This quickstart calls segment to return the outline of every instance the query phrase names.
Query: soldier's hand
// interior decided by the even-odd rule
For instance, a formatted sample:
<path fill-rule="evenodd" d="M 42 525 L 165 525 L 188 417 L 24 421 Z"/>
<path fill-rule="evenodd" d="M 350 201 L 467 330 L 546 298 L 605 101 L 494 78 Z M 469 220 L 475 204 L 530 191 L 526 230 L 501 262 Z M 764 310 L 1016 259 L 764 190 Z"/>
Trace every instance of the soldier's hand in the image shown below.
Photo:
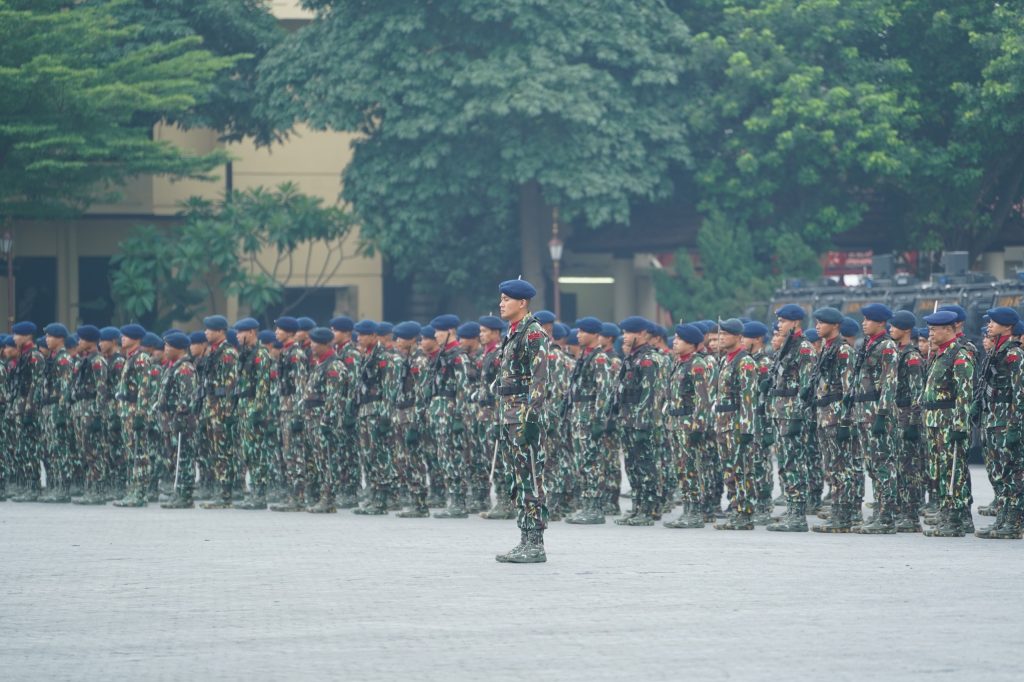
<path fill-rule="evenodd" d="M 687 442 L 689 446 L 697 446 L 701 444 L 705 441 L 705 433 L 701 431 L 692 431 L 688 436 Z"/>
<path fill-rule="evenodd" d="M 966 431 L 952 431 L 950 435 L 950 441 L 958 443 L 965 442 L 969 439 L 969 433 Z"/>
<path fill-rule="evenodd" d="M 55 426 L 60 427 L 65 427 L 67 424 L 67 415 L 62 410 L 58 409 L 54 411 L 54 422 Z"/>
<path fill-rule="evenodd" d="M 850 395 L 845 395 L 842 400 L 843 405 L 848 409 L 851 408 L 854 403 L 853 397 Z"/>
<path fill-rule="evenodd" d="M 298 418 L 293 418 L 290 423 L 290 429 L 292 433 L 298 434 L 303 432 L 305 426 L 303 420 Z"/>
<path fill-rule="evenodd" d="M 876 414 L 871 429 L 871 433 L 876 436 L 880 436 L 885 435 L 887 429 L 886 426 L 886 419 L 884 414 Z"/>
<path fill-rule="evenodd" d="M 590 431 L 592 439 L 598 439 L 602 437 L 606 433 L 607 429 L 606 425 L 603 421 L 597 420 L 599 421 L 594 421 L 591 425 Z"/>
<path fill-rule="evenodd" d="M 357 425 L 357 420 L 356 415 L 350 413 L 346 413 L 342 420 L 342 425 L 347 429 L 354 429 Z"/>
<path fill-rule="evenodd" d="M 908 424 L 903 431 L 903 440 L 910 442 L 917 442 L 920 438 L 920 431 L 917 424 Z"/>
<path fill-rule="evenodd" d="M 972 402 L 970 406 L 970 416 L 972 419 L 976 419 L 980 416 L 982 411 L 982 407 L 980 402 Z"/>
<path fill-rule="evenodd" d="M 391 430 L 393 423 L 392 418 L 388 415 L 380 415 L 378 418 L 378 428 L 383 432 L 388 432 Z"/>
<path fill-rule="evenodd" d="M 535 421 L 525 421 L 519 425 L 515 433 L 515 444 L 521 447 L 538 444 L 540 435 L 540 425 Z"/>
<path fill-rule="evenodd" d="M 462 419 L 453 419 L 451 427 L 453 434 L 462 434 L 465 430 L 465 425 Z"/>
<path fill-rule="evenodd" d="M 739 443 L 742 445 L 748 445 L 753 442 L 754 437 L 752 433 L 739 433 Z"/>
<path fill-rule="evenodd" d="M 851 430 L 849 426 L 845 425 L 839 425 L 836 430 L 836 441 L 839 443 L 845 443 L 849 441 L 851 436 Z"/>
<path fill-rule="evenodd" d="M 133 415 L 132 421 L 133 429 L 136 431 L 143 431 L 146 427 L 146 421 L 145 416 L 140 414 Z"/>
<path fill-rule="evenodd" d="M 762 446 L 767 447 L 773 445 L 776 441 L 776 437 L 774 431 L 766 431 L 762 436 L 761 442 Z"/>
<path fill-rule="evenodd" d="M 802 432 L 802 421 L 798 419 L 791 419 L 790 421 L 785 435 L 789 438 L 797 438 L 801 436 Z"/>
<path fill-rule="evenodd" d="M 813 395 L 813 389 L 809 386 L 800 391 L 800 396 L 801 400 L 807 403 L 811 402 Z"/>
<path fill-rule="evenodd" d="M 103 422 L 102 418 L 98 416 L 93 416 L 89 421 L 87 428 L 87 432 L 93 434 L 100 433 L 103 429 Z"/>
<path fill-rule="evenodd" d="M 412 447 L 416 445 L 420 440 L 420 433 L 418 428 L 414 426 L 410 426 L 405 433 L 404 440 L 407 446 Z"/>
<path fill-rule="evenodd" d="M 233 415 L 227 415 L 223 420 L 223 424 L 226 428 L 230 428 L 234 427 L 237 423 L 237 416 Z"/>
<path fill-rule="evenodd" d="M 767 395 L 770 391 L 772 383 L 771 379 L 762 379 L 759 384 L 759 389 L 762 394 Z"/>
<path fill-rule="evenodd" d="M 21 421 L 22 427 L 31 427 L 35 422 L 35 414 L 31 412 L 27 412 L 22 415 Z"/>
<path fill-rule="evenodd" d="M 1021 442 L 1022 438 L 1021 431 L 1018 429 L 1007 429 L 1005 437 L 1005 442 L 1007 446 L 1013 446 L 1017 445 Z"/>

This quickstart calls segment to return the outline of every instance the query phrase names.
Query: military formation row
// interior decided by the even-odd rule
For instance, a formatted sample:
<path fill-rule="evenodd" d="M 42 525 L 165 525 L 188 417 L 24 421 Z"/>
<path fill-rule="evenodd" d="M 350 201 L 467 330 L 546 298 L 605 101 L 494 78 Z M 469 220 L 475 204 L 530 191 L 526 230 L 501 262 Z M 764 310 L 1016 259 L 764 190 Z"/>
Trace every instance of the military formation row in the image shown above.
<path fill-rule="evenodd" d="M 429 516 L 460 518 L 477 511 L 487 518 L 518 518 L 522 531 L 542 531 L 551 519 L 591 525 L 618 514 L 622 461 L 633 493 L 632 509 L 615 523 L 650 526 L 678 505 L 683 513 L 667 527 L 741 530 L 764 524 L 774 531 L 806 531 L 808 513 L 828 519 L 813 530 L 870 534 L 919 531 L 922 514 L 935 536 L 960 536 L 973 531 L 967 448 L 981 446 L 996 495 L 996 522 L 980 537 L 1021 538 L 1024 476 L 1020 446 L 1021 330 L 1018 313 L 1001 307 L 990 311 L 983 355 L 962 334 L 963 310 L 939 310 L 917 329 L 913 314 L 874 304 L 864 307 L 863 337 L 832 307 L 814 311 L 815 327 L 803 331 L 804 309 L 783 305 L 771 330 L 760 322 L 731 319 L 678 325 L 674 334 L 639 316 L 612 325 L 587 316 L 568 329 L 546 311 L 471 322 L 443 314 L 426 326 L 334 318 L 326 328 L 307 318 L 279 318 L 271 332 L 249 317 L 232 325 L 218 314 L 204 319 L 205 332 L 152 334 L 135 324 L 119 328 L 47 326 L 40 340 L 32 323 L 18 323 L 5 343 L 2 483 L 15 500 L 142 506 L 167 492 L 166 508 L 191 508 L 198 491 L 211 500 L 204 507 L 331 513 L 339 506 L 370 515 Z M 774 476 L 785 494 L 786 514 L 772 519 Z M 508 341 L 518 336 L 531 366 L 517 368 Z M 866 473 L 876 498 L 871 519 L 862 518 Z M 513 449 L 529 444 L 526 468 L 516 465 Z"/>

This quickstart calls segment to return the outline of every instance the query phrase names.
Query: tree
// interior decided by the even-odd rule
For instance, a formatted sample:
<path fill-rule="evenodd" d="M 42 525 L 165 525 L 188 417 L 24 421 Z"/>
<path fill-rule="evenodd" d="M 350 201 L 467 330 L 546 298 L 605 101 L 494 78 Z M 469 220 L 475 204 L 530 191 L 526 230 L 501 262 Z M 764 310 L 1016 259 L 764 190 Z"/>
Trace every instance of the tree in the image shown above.
<path fill-rule="evenodd" d="M 207 171 L 226 160 L 224 153 L 193 155 L 165 142 L 151 140 L 152 121 L 187 116 L 209 95 L 213 79 L 236 66 L 238 58 L 218 57 L 201 48 L 202 39 L 196 35 L 163 42 L 139 42 L 142 27 L 123 24 L 117 14 L 118 3 L 83 4 L 53 0 L 0 0 L 0 116 L 0 217 L 33 217 L 77 212 L 128 177 L 143 174 L 203 177 Z"/>
<path fill-rule="evenodd" d="M 672 191 L 671 170 L 689 163 L 685 128 L 679 114 L 686 94 L 688 34 L 685 24 L 658 0 L 566 2 L 538 2 L 531 0 L 465 0 L 437 3 L 332 1 L 305 2 L 318 11 L 316 19 L 271 51 L 260 66 L 267 113 L 281 129 L 303 120 L 315 128 L 359 132 L 352 160 L 345 171 L 343 196 L 358 215 L 363 236 L 385 252 L 400 277 L 418 273 L 458 288 L 471 284 L 476 276 L 495 277 L 504 257 L 517 253 L 516 207 L 521 186 L 536 182 L 549 205 L 557 205 L 565 219 L 591 226 L 629 223 L 631 201 L 664 197 Z"/>
<path fill-rule="evenodd" d="M 339 270 L 344 262 L 360 251 L 347 242 L 354 224 L 350 212 L 335 206 L 323 206 L 321 199 L 301 194 L 292 183 L 281 184 L 275 191 L 260 188 L 234 193 L 219 204 L 192 197 L 183 208 L 181 225 L 169 228 L 141 227 L 121 244 L 121 253 L 113 258 L 112 292 L 125 318 L 159 315 L 158 325 L 165 326 L 172 321 L 192 319 L 200 308 L 215 309 L 214 294 L 220 292 L 235 296 L 257 316 L 283 301 L 283 287 L 300 264 L 304 275 L 303 286 L 310 290 L 326 285 Z M 321 264 L 318 273 L 310 266 L 310 255 L 315 251 Z M 292 303 L 292 307 L 301 304 L 302 297 Z M 297 257 L 304 257 L 304 263 L 296 264 Z"/>

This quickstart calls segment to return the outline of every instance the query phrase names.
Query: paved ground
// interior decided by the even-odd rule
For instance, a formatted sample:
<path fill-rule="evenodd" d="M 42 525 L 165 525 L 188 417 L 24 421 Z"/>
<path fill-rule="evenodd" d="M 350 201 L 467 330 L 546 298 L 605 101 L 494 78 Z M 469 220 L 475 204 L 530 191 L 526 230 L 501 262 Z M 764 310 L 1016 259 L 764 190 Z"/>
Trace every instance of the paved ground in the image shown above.
<path fill-rule="evenodd" d="M 651 528 L 554 526 L 547 538 L 549 563 L 537 566 L 499 565 L 492 555 L 516 543 L 514 522 L 421 520 L 229 511 L 173 511 L 14 504 L 0 503 L 0 675 L 4 679 L 151 679 L 528 680 L 753 680 L 844 679 L 1017 680 L 1024 643 L 1021 579 L 1024 543 L 898 535 L 881 537 Z M 987 503 L 992 496 L 981 471 L 974 471 L 977 503 Z"/>

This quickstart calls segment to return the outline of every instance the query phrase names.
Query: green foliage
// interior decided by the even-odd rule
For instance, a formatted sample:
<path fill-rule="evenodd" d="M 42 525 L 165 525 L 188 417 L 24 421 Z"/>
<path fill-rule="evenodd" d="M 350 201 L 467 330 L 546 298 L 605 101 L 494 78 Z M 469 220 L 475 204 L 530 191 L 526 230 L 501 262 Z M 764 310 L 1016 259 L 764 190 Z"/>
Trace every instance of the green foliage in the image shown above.
<path fill-rule="evenodd" d="M 237 64 L 235 58 L 217 57 L 201 47 L 201 37 L 189 36 L 164 42 L 140 42 L 141 26 L 124 25 L 116 13 L 126 5 L 118 2 L 83 5 L 75 2 L 0 0 L 0 125 L 0 216 L 35 216 L 74 212 L 88 205 L 101 191 L 139 173 L 200 177 L 227 158 L 222 154 L 192 155 L 168 143 L 151 140 L 152 120 L 187 116 L 208 94 L 212 80 Z"/>
<path fill-rule="evenodd" d="M 307 274 L 301 285 L 310 289 L 321 287 L 334 277 L 355 251 L 343 248 L 354 224 L 349 212 L 334 206 L 323 206 L 320 199 L 301 194 L 292 183 L 284 183 L 275 190 L 260 188 L 234 193 L 220 204 L 193 197 L 183 208 L 181 225 L 165 229 L 143 226 L 121 244 L 121 253 L 113 259 L 112 293 L 125 317 L 137 318 L 157 312 L 162 323 L 193 318 L 200 308 L 212 309 L 215 291 L 235 296 L 257 316 L 283 301 L 283 282 L 290 281 L 293 270 Z M 303 265 L 294 263 L 301 246 L 303 255 L 311 247 L 323 259 L 319 273 L 311 273 L 308 258 Z"/>
<path fill-rule="evenodd" d="M 517 253 L 516 202 L 520 186 L 536 180 L 548 204 L 559 206 L 565 219 L 592 226 L 629 222 L 631 201 L 665 197 L 673 190 L 672 171 L 689 163 L 686 129 L 678 115 L 685 100 L 689 35 L 683 22 L 658 0 L 566 2 L 538 2 L 534 0 L 466 0 L 436 3 L 339 0 L 306 3 L 321 10 L 316 20 L 287 39 L 260 64 L 267 112 L 281 129 L 300 119 L 316 128 L 359 132 L 352 161 L 345 171 L 343 195 L 359 216 L 362 234 L 386 253 L 400 277 L 414 273 L 455 286 L 467 286 L 477 277 L 494 277 L 504 258 Z"/>

